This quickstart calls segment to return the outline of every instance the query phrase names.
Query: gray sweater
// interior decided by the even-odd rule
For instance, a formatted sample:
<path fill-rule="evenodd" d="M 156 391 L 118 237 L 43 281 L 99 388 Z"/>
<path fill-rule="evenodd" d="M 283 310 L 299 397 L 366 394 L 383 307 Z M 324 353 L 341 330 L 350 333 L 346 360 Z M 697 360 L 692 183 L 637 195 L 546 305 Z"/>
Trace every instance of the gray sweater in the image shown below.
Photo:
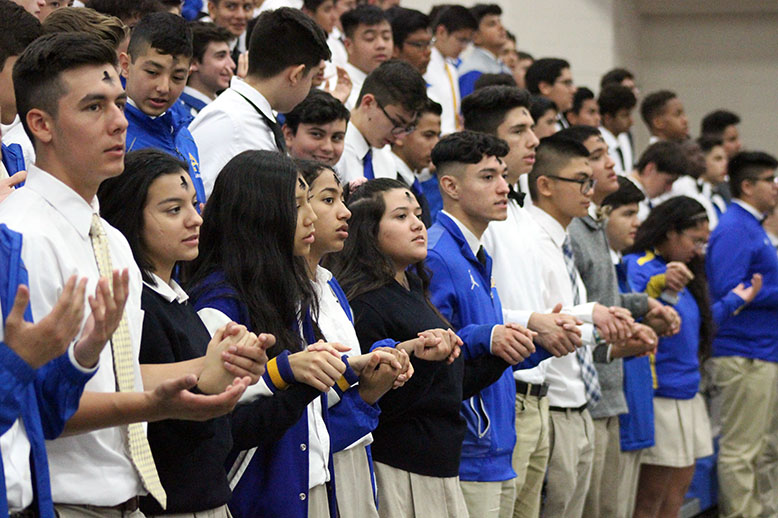
<path fill-rule="evenodd" d="M 636 319 L 643 316 L 648 312 L 648 296 L 642 293 L 624 294 L 619 293 L 617 276 L 610 254 L 610 249 L 603 226 L 595 221 L 591 216 L 574 219 L 568 227 L 576 264 L 587 291 L 587 299 L 608 306 L 620 306 L 629 310 Z M 621 358 L 607 362 L 607 347 L 597 347 L 594 352 L 594 360 L 602 393 L 602 397 L 598 403 L 589 409 L 593 418 L 604 418 L 626 413 L 628 409 L 623 391 L 623 363 Z"/>

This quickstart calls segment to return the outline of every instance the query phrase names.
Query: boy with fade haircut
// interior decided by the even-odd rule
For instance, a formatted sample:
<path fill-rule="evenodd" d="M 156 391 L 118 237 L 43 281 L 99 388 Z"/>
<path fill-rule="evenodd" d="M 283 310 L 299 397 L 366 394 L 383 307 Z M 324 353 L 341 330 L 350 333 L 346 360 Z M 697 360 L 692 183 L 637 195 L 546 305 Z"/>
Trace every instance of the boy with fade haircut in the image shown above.
<path fill-rule="evenodd" d="M 565 115 L 567 119 L 572 126 L 579 125 L 589 126 L 595 128 L 599 128 L 601 121 L 601 116 L 598 104 L 593 92 L 588 87 L 578 87 L 574 96 L 572 107 Z"/>
<path fill-rule="evenodd" d="M 47 17 L 42 26 L 44 34 L 51 34 L 59 32 L 88 32 L 98 37 L 117 51 L 117 57 L 121 51 L 125 51 L 129 41 L 129 29 L 119 18 L 101 13 L 90 8 L 82 7 L 68 7 L 57 10 Z M 124 49 L 120 50 L 123 45 Z"/>
<path fill-rule="evenodd" d="M 674 91 L 661 90 L 648 94 L 643 100 L 640 107 L 641 115 L 650 133 L 649 144 L 665 140 L 682 141 L 688 138 L 688 120 L 682 103 Z"/>
<path fill-rule="evenodd" d="M 281 127 L 276 120 L 274 112 L 288 113 L 308 95 L 313 80 L 330 57 L 324 31 L 308 16 L 296 9 L 281 8 L 274 11 L 267 11 L 261 14 L 251 34 L 248 73 L 245 79 L 234 76 L 228 89 L 201 111 L 189 126 L 202 156 L 202 172 L 206 195 L 210 194 L 217 176 L 224 164 L 244 150 L 274 150 L 286 153 L 286 145 Z"/>
<path fill-rule="evenodd" d="M 65 425 L 66 434 L 81 434 L 48 442 L 52 495 L 61 517 L 125 514 L 138 517 L 138 496 L 148 491 L 164 506 L 167 497 L 159 481 L 142 422 L 171 418 L 205 420 L 231 411 L 251 378 L 237 379 L 219 395 L 205 395 L 189 392 L 205 367 L 203 362 L 165 367 L 139 367 L 138 357 L 142 320 L 140 304 L 141 276 L 125 237 L 99 217 L 95 194 L 102 180 L 122 173 L 126 122 L 123 113 L 126 96 L 116 71 L 117 64 L 114 50 L 94 36 L 82 33 L 44 35 L 28 47 L 16 63 L 13 76 L 20 116 L 38 151 L 36 165 L 29 168 L 27 183 L 0 205 L 0 220 L 24 236 L 20 255 L 29 272 L 32 319 L 41 318 L 52 309 L 72 273 L 86 277 L 88 292 L 101 285 L 107 303 L 106 323 L 83 326 L 76 339 L 88 338 L 93 330 L 100 330 L 103 345 L 110 339 L 111 347 L 105 347 L 100 354 L 104 367 L 95 373 L 78 402 L 78 411 Z M 254 347 L 238 348 L 250 360 L 253 376 L 263 371 Z M 102 278 L 113 276 L 112 294 Z"/>
<path fill-rule="evenodd" d="M 188 172 L 197 196 L 198 203 L 205 204 L 206 196 L 200 172 L 199 153 L 194 140 L 187 126 L 191 119 L 190 114 L 176 103 L 186 84 L 192 58 L 192 32 L 187 23 L 182 17 L 170 13 L 162 12 L 148 15 L 140 20 L 133 29 L 127 53 L 120 53 L 119 62 L 128 98 L 125 113 L 128 123 L 126 142 L 127 152 L 150 147 L 160 149 L 188 163 Z"/>
<path fill-rule="evenodd" d="M 212 23 L 204 22 L 191 22 L 193 56 L 186 85 L 178 101 L 191 113 L 192 117 L 196 116 L 202 109 L 213 101 L 219 93 L 229 87 L 236 63 L 231 58 L 229 44 L 232 38 L 231 32 Z"/>
<path fill-rule="evenodd" d="M 427 95 L 442 105 L 441 128 L 442 134 L 446 135 L 462 128 L 459 116 L 461 101 L 457 67 L 460 63 L 459 56 L 472 40 L 473 34 L 478 28 L 478 22 L 473 15 L 470 10 L 460 5 L 443 6 L 435 14 L 429 13 L 432 20 L 431 26 L 434 38 L 429 62 L 424 78 L 428 85 Z"/>
<path fill-rule="evenodd" d="M 722 141 L 728 158 L 731 158 L 741 150 L 742 146 L 737 125 L 741 122 L 741 118 L 736 114 L 730 111 L 719 109 L 708 114 L 701 120 L 701 136 L 710 136 L 720 138 Z"/>
<path fill-rule="evenodd" d="M 426 72 L 430 61 L 433 36 L 430 27 L 430 20 L 428 16 L 417 10 L 398 7 L 393 7 L 386 12 L 391 24 L 393 37 L 393 57 L 407 62 L 416 68 L 423 76 Z"/>
<path fill-rule="evenodd" d="M 13 66 L 21 54 L 28 45 L 42 34 L 41 24 L 36 18 L 22 7 L 9 0 L 0 0 L 0 133 L 2 137 L 4 146 L 13 149 L 8 152 L 21 157 L 24 163 L 29 165 L 35 163 L 35 151 L 30 139 L 24 130 L 22 122 L 17 112 L 12 75 Z"/>
<path fill-rule="evenodd" d="M 509 364 L 521 368 L 531 368 L 550 355 L 545 349 L 536 350 L 531 340 L 536 334 L 515 323 L 504 323 L 500 299 L 492 277 L 492 260 L 482 244 L 482 236 L 490 222 L 506 220 L 509 187 L 505 179 L 505 165 L 502 159 L 509 153 L 508 146 L 496 137 L 478 132 L 464 131 L 445 136 L 433 149 L 432 160 L 436 167 L 444 206 L 429 231 L 427 266 L 432 273 L 430 296 L 432 302 L 457 331 L 464 341 L 462 352 L 467 359 L 492 354 L 506 361 L 506 370 L 496 382 L 462 403 L 461 414 L 469 424 L 463 444 L 460 468 L 460 484 L 470 516 L 490 518 L 509 518 L 513 515 L 516 491 L 512 457 L 516 440 L 515 419 L 515 384 Z"/>
<path fill-rule="evenodd" d="M 237 64 L 239 56 L 249 50 L 249 42 L 247 42 L 247 29 L 249 22 L 254 17 L 254 6 L 252 0 L 208 0 L 207 4 L 207 8 L 210 20 L 218 26 L 228 30 L 232 36 L 232 41 L 230 42 L 231 54 L 231 59 Z"/>
<path fill-rule="evenodd" d="M 308 96 L 290 112 L 285 115 L 285 121 L 282 128 L 289 153 L 292 157 L 297 158 L 317 161 L 333 167 L 337 164 L 343 153 L 345 142 L 345 136 L 350 114 L 343 104 L 326 91 L 313 89 Z"/>
<path fill-rule="evenodd" d="M 600 131 L 605 142 L 608 146 L 609 153 L 614 163 L 614 169 L 618 175 L 626 175 L 631 171 L 633 163 L 633 148 L 631 142 L 630 131 L 633 123 L 632 112 L 638 101 L 630 88 L 617 84 L 608 84 L 601 91 L 597 101 L 599 108 L 601 120 Z"/>
<path fill-rule="evenodd" d="M 778 205 L 778 186 L 775 177 L 778 161 L 765 152 L 741 152 L 733 157 L 728 166 L 729 181 L 734 200 L 711 234 L 706 253 L 706 269 L 712 303 L 723 299 L 731 289 L 741 283 L 749 283 L 755 274 L 763 275 L 763 287 L 754 300 L 737 314 L 720 325 L 713 340 L 712 363 L 712 384 L 719 391 L 721 432 L 717 469 L 720 492 L 719 509 L 722 517 L 754 517 L 775 515 L 775 475 L 777 455 L 775 441 L 778 368 L 778 333 L 775 324 L 778 313 L 778 257 L 760 221 Z"/>
<path fill-rule="evenodd" d="M 576 89 L 571 72 L 570 65 L 566 60 L 559 58 L 543 58 L 535 61 L 527 70 L 525 77 L 526 87 L 532 94 L 541 95 L 553 101 L 556 105 L 558 110 L 557 121 L 557 129 L 561 130 L 571 125 L 563 115 L 572 108 Z"/>
<path fill-rule="evenodd" d="M 421 219 L 427 228 L 431 226 L 437 213 L 442 209 L 442 203 L 435 174 L 430 172 L 431 164 L 431 152 L 440 139 L 442 107 L 437 103 L 429 99 L 419 111 L 415 130 L 404 137 L 395 141 L 391 148 L 398 180 L 407 185 L 416 196 L 422 211 Z"/>
<path fill-rule="evenodd" d="M 370 5 L 359 5 L 354 9 L 343 13 L 340 18 L 344 36 L 343 43 L 347 52 L 348 60 L 344 67 L 352 83 L 352 90 L 345 104 L 347 108 L 351 110 L 357 106 L 362 87 L 368 75 L 383 63 L 391 58 L 393 51 L 393 38 L 391 25 L 385 12 L 376 6 Z"/>
<path fill-rule="evenodd" d="M 687 173 L 688 161 L 679 143 L 668 141 L 660 141 L 651 145 L 644 151 L 634 169 L 627 176 L 641 191 L 647 197 L 640 205 L 639 218 L 642 223 L 656 204 L 653 200 L 671 191 L 674 182 L 681 176 Z"/>
<path fill-rule="evenodd" d="M 381 65 L 366 78 L 355 107 L 351 112 L 351 122 L 346 131 L 344 152 L 336 167 L 341 180 L 346 183 L 363 178 L 396 178 L 397 172 L 388 146 L 415 130 L 418 112 L 422 109 L 427 100 L 426 89 L 422 76 L 409 64 L 403 61 L 393 59 Z"/>
<path fill-rule="evenodd" d="M 462 61 L 458 68 L 459 74 L 459 86 L 462 98 L 468 95 L 474 90 L 474 82 L 484 73 L 510 73 L 508 67 L 498 58 L 499 54 L 507 39 L 506 31 L 501 20 L 502 10 L 498 4 L 477 4 L 469 9 L 478 22 L 478 28 L 473 34 L 473 46 L 467 54 L 463 56 Z"/>

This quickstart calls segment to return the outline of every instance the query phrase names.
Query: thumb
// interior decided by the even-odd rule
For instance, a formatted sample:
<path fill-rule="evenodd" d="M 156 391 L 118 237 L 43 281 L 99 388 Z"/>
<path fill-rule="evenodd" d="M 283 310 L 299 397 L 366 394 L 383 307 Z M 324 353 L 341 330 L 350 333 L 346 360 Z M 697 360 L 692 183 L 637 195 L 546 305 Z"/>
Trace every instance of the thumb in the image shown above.
<path fill-rule="evenodd" d="M 561 303 L 557 303 L 552 310 L 552 313 L 560 313 L 563 307 Z"/>
<path fill-rule="evenodd" d="M 6 320 L 9 323 L 13 322 L 14 323 L 19 322 L 23 320 L 25 310 L 29 302 L 29 289 L 23 285 L 19 285 L 11 311 Z"/>
<path fill-rule="evenodd" d="M 197 378 L 194 374 L 190 374 L 181 377 L 167 380 L 162 383 L 158 387 L 164 397 L 171 398 L 180 392 L 187 390 L 193 387 L 197 384 Z"/>

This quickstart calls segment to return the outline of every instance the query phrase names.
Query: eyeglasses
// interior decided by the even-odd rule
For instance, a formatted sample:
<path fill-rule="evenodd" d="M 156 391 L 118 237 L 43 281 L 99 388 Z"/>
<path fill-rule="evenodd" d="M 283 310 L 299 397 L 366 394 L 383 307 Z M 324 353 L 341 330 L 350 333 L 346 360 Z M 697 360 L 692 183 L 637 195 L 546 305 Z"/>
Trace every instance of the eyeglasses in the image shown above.
<path fill-rule="evenodd" d="M 568 178 L 555 175 L 543 175 L 553 179 L 572 183 L 576 183 L 580 185 L 580 192 L 585 195 L 591 191 L 595 187 L 597 180 L 592 177 L 588 177 L 584 179 L 580 179 Z"/>
<path fill-rule="evenodd" d="M 768 177 L 762 177 L 752 178 L 751 180 L 755 182 L 763 181 L 775 184 L 778 184 L 778 176 L 770 176 Z"/>
<path fill-rule="evenodd" d="M 422 41 L 405 41 L 404 44 L 411 46 L 419 50 L 425 50 L 431 48 L 434 44 L 434 39 L 430 40 Z"/>
<path fill-rule="evenodd" d="M 387 118 L 394 126 L 391 132 L 395 136 L 399 135 L 412 133 L 416 128 L 415 121 L 407 124 L 397 120 L 390 115 L 380 103 L 376 103 L 383 113 Z"/>
<path fill-rule="evenodd" d="M 704 238 L 695 238 L 686 232 L 681 232 L 681 234 L 689 238 L 697 250 L 703 251 L 707 248 L 708 240 Z"/>

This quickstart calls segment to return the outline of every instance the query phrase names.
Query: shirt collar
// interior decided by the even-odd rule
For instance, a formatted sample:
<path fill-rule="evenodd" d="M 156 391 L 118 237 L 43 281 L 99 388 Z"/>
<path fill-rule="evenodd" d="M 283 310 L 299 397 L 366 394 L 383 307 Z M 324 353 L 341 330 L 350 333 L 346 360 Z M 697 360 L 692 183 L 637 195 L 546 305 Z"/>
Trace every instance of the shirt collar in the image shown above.
<path fill-rule="evenodd" d="M 327 284 L 331 280 L 333 276 L 331 272 L 327 269 L 317 264 L 317 268 L 315 274 L 317 283 L 322 285 Z"/>
<path fill-rule="evenodd" d="M 345 137 L 345 143 L 354 150 L 355 153 L 361 162 L 370 148 L 369 144 L 357 127 L 353 123 L 348 125 Z"/>
<path fill-rule="evenodd" d="M 446 211 L 441 209 L 441 212 L 451 219 L 456 225 L 459 229 L 463 235 L 474 256 L 476 256 L 482 244 L 480 240 L 460 221 L 455 217 Z"/>
<path fill-rule="evenodd" d="M 490 51 L 483 47 L 475 46 L 474 47 L 474 51 L 476 52 L 480 52 L 484 54 L 490 58 L 491 60 L 502 63 L 502 61 L 494 54 Z"/>
<path fill-rule="evenodd" d="M 148 287 L 163 298 L 168 302 L 177 302 L 181 304 L 185 303 L 188 299 L 188 295 L 175 280 L 171 279 L 170 284 L 165 283 L 160 277 L 153 273 L 151 273 L 154 283 L 154 285 L 144 280 L 144 285 Z"/>
<path fill-rule="evenodd" d="M 591 201 L 587 210 L 588 211 L 588 215 L 596 222 L 598 221 L 598 208 L 596 204 L 592 202 Z"/>
<path fill-rule="evenodd" d="M 622 259 L 622 254 L 609 247 L 609 252 L 611 260 L 614 265 L 617 265 L 621 263 Z"/>
<path fill-rule="evenodd" d="M 412 185 L 416 179 L 415 174 L 405 162 L 398 156 L 392 151 L 391 154 L 395 164 L 395 168 L 398 174 L 408 185 Z"/>
<path fill-rule="evenodd" d="M 648 197 L 646 193 L 645 189 L 642 184 L 637 177 L 637 173 L 638 172 L 634 171 L 626 175 L 626 178 L 632 182 L 644 195 L 646 197 L 646 201 L 648 201 Z"/>
<path fill-rule="evenodd" d="M 344 67 L 348 73 L 352 81 L 356 84 L 360 84 L 364 82 L 367 76 L 365 72 L 349 62 L 347 62 Z"/>
<path fill-rule="evenodd" d="M 534 205 L 528 208 L 535 220 L 542 229 L 546 231 L 556 245 L 561 248 L 567 236 L 566 229 L 556 220 L 552 216 L 542 209 Z"/>
<path fill-rule="evenodd" d="M 233 76 L 229 87 L 236 92 L 242 95 L 252 102 L 265 115 L 272 121 L 276 121 L 276 118 L 269 102 L 259 91 L 237 76 Z"/>
<path fill-rule="evenodd" d="M 88 240 L 93 214 L 99 214 L 99 205 L 96 195 L 92 200 L 91 204 L 87 202 L 71 188 L 58 179 L 31 163 L 28 168 L 28 173 L 25 186 L 37 193 L 43 198 L 71 224 L 82 237 Z"/>
<path fill-rule="evenodd" d="M 128 104 L 137 110 L 141 114 L 149 119 L 154 120 L 165 115 L 167 111 L 157 116 L 151 116 L 142 111 L 132 99 L 128 97 L 127 100 L 127 104 Z"/>
<path fill-rule="evenodd" d="M 754 216 L 757 220 L 761 222 L 764 217 L 764 214 L 760 213 L 757 209 L 750 204 L 738 198 L 734 198 L 732 201 Z"/>
<path fill-rule="evenodd" d="M 213 100 L 205 94 L 194 88 L 190 86 L 185 86 L 183 93 L 187 94 L 206 103 L 206 104 L 210 104 Z"/>
<path fill-rule="evenodd" d="M 610 130 L 602 125 L 598 128 L 603 137 L 603 139 L 608 145 L 610 150 L 614 148 L 619 147 L 617 136 L 613 134 Z"/>

